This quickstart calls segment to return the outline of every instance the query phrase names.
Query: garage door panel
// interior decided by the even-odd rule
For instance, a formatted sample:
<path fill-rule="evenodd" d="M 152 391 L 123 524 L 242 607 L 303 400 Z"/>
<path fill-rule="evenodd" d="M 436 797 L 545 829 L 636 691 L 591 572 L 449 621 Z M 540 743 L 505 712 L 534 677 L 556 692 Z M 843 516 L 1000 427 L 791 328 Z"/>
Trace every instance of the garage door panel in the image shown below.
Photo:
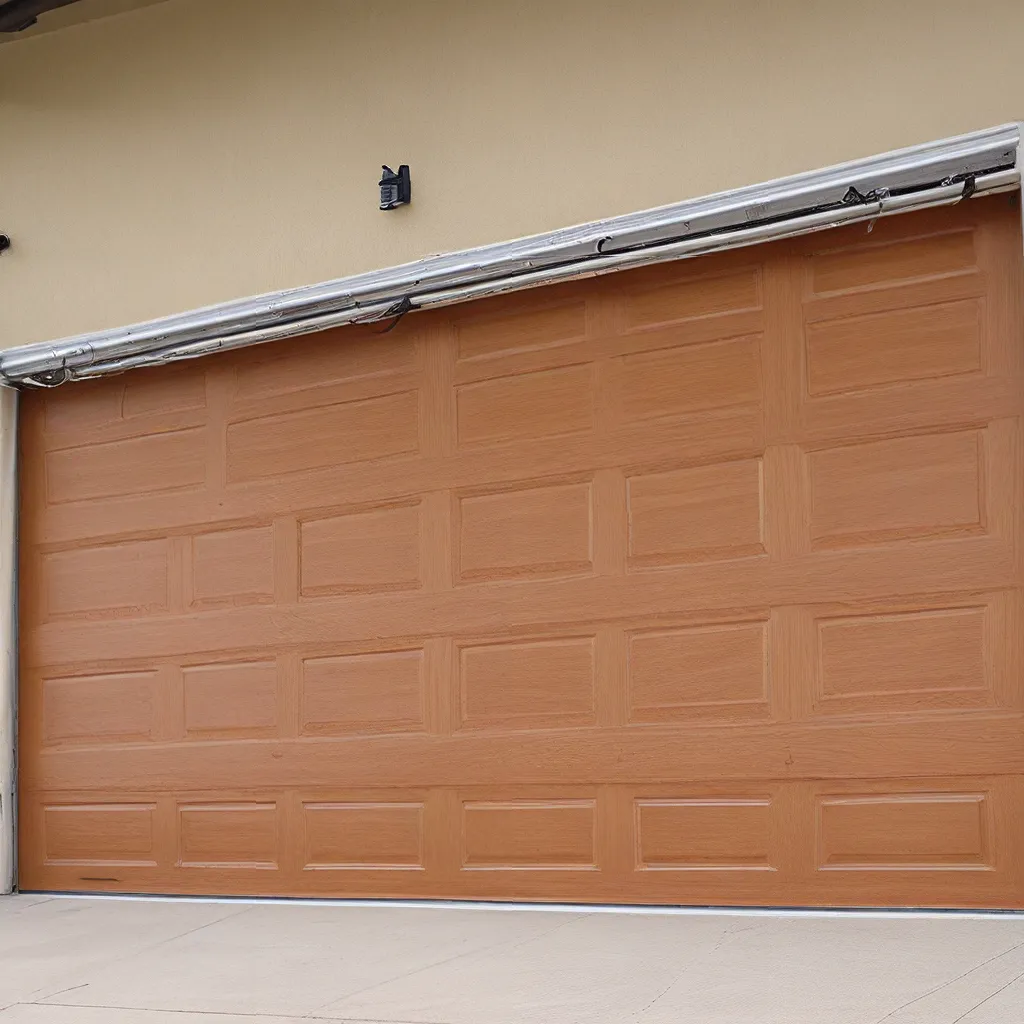
<path fill-rule="evenodd" d="M 1021 714 L 990 710 L 915 714 L 879 714 L 868 720 L 836 717 L 828 721 L 658 724 L 617 727 L 498 731 L 468 730 L 453 736 L 404 734 L 354 735 L 340 743 L 324 738 L 266 740 L 241 744 L 223 741 L 81 749 L 77 747 L 44 750 L 29 761 L 33 782 L 42 792 L 84 786 L 97 791 L 130 791 L 138 778 L 146 778 L 157 790 L 203 791 L 212 777 L 230 789 L 294 787 L 311 778 L 325 786 L 389 787 L 450 786 L 470 777 L 480 785 L 575 785 L 678 781 L 896 777 L 996 773 L 1011 774 L 1024 770 L 1024 755 L 1019 742 Z"/>
<path fill-rule="evenodd" d="M 398 393 L 237 421 L 228 425 L 226 458 L 228 480 L 235 481 L 278 476 L 348 462 L 359 462 L 412 453 L 418 450 L 418 396 L 416 390 Z"/>
<path fill-rule="evenodd" d="M 340 331 L 141 376 L 99 382 L 82 391 L 26 396 L 23 412 L 22 856 L 24 884 L 72 889 L 722 903 L 1022 905 L 1020 801 L 1024 770 L 1020 552 L 1022 371 L 1017 212 L 997 201 L 880 222 L 873 233 L 845 231 L 412 317 L 388 335 Z M 183 489 L 152 493 L 152 461 L 120 457 L 153 439 L 184 438 L 179 464 L 201 468 Z M 60 492 L 46 491 L 46 459 L 58 460 Z"/>
<path fill-rule="evenodd" d="M 269 525 L 248 526 L 199 534 L 192 538 L 190 554 L 190 571 L 186 577 L 186 601 L 192 607 L 213 606 L 219 604 L 243 604 L 274 600 L 274 543 L 273 526 Z"/>
<path fill-rule="evenodd" d="M 1023 793 L 1019 776 L 981 776 L 974 778 L 939 777 L 910 782 L 898 779 L 863 783 L 819 783 L 811 787 L 816 837 L 816 885 L 827 885 L 833 876 L 851 894 L 876 892 L 888 882 L 905 886 L 912 895 L 930 884 L 987 892 L 1002 890 L 1002 899 L 1015 906 L 1021 877 L 1020 859 L 1024 853 L 1024 832 L 1016 808 Z"/>
<path fill-rule="evenodd" d="M 279 671 L 277 661 L 263 659 L 201 665 L 189 665 L 181 669 L 182 727 L 187 738 L 199 740 L 234 738 L 256 738 L 277 736 L 280 728 L 279 707 Z M 173 680 L 169 686 L 174 687 L 177 681 Z"/>
<path fill-rule="evenodd" d="M 1016 585 L 1015 549 L 1010 542 L 986 536 L 967 536 L 811 552 L 777 564 L 759 556 L 668 567 L 636 568 L 621 577 L 598 575 L 529 580 L 477 581 L 449 590 L 327 596 L 290 605 L 247 605 L 155 617 L 137 607 L 130 619 L 125 611 L 102 611 L 103 618 L 70 617 L 38 626 L 24 644 L 25 667 L 104 663 L 114 650 L 141 659 L 249 649 L 257 636 L 261 644 L 286 649 L 329 642 L 357 644 L 385 637 L 407 637 L 414 632 L 429 635 L 488 635 L 499 631 L 544 629 L 552 623 L 581 625 L 603 619 L 624 624 L 666 614 L 688 616 L 696 623 L 753 608 L 824 602 L 834 598 L 837 575 L 849 581 L 845 592 L 850 601 L 902 595 L 974 592 Z M 529 601 L 509 601 L 529 589 Z"/>
<path fill-rule="evenodd" d="M 146 867 L 155 866 L 154 827 L 155 803 L 82 802 L 78 803 L 48 803 L 41 808 L 44 836 L 45 863 L 52 865 L 98 868 Z"/>
<path fill-rule="evenodd" d="M 637 278 L 632 287 L 624 280 L 621 295 L 621 307 L 626 333 L 671 324 L 675 325 L 762 308 L 762 271 L 758 265 L 740 267 L 723 274 L 703 276 L 680 272 L 680 268 L 670 265 Z"/>
<path fill-rule="evenodd" d="M 454 507 L 454 549 L 457 559 L 456 580 L 461 583 L 512 578 L 532 579 L 591 572 L 593 567 L 594 488 L 591 480 L 556 481 L 521 485 L 514 489 L 457 495 Z"/>
<path fill-rule="evenodd" d="M 1005 589 L 984 594 L 959 594 L 923 599 L 862 602 L 858 605 L 808 607 L 798 610 L 812 647 L 810 663 L 814 684 L 800 687 L 806 714 L 851 714 L 874 715 L 896 712 L 927 712 L 948 709 L 997 707 L 1020 711 L 1022 698 L 1017 638 L 1021 635 L 1022 621 L 1021 592 Z"/>
<path fill-rule="evenodd" d="M 425 657 L 423 648 L 303 659 L 301 664 L 299 729 L 301 735 L 356 735 L 381 732 L 422 732 L 425 727 L 428 682 L 425 676 Z"/>
<path fill-rule="evenodd" d="M 181 803 L 177 808 L 179 849 L 178 865 L 183 868 L 230 868 L 244 870 L 278 869 L 278 808 L 276 803 L 250 801 Z"/>
<path fill-rule="evenodd" d="M 508 872 L 544 870 L 577 871 L 598 871 L 596 842 L 597 808 L 595 799 L 535 799 L 463 800 L 461 804 L 462 843 L 461 854 L 461 870 Z"/>
<path fill-rule="evenodd" d="M 26 821 L 42 832 L 48 855 L 42 866 L 26 865 L 26 878 L 51 877 L 67 888 L 167 890 L 189 893 L 215 892 L 243 873 L 253 894 L 328 895 L 339 889 L 362 896 L 443 896 L 454 884 L 467 897 L 586 900 L 597 882 L 613 901 L 761 905 L 790 899 L 806 904 L 875 905 L 894 898 L 912 905 L 1015 905 L 1018 901 L 1024 831 L 1013 808 L 1023 794 L 1019 778 L 1007 776 L 938 777 L 853 782 L 695 783 L 602 786 L 456 787 L 441 789 L 238 791 L 211 801 L 211 793 L 101 802 L 68 791 L 26 808 Z M 279 844 L 287 831 L 301 840 L 287 851 Z"/>
<path fill-rule="evenodd" d="M 422 573 L 420 540 L 422 523 L 420 502 L 404 502 L 365 508 L 302 520 L 299 525 L 299 539 L 300 593 L 304 598 L 346 593 L 414 589 L 421 585 Z"/>
<path fill-rule="evenodd" d="M 700 414 L 706 411 L 745 405 L 759 405 L 761 400 L 760 371 L 760 338 L 736 338 L 699 344 L 683 344 L 667 349 L 634 353 L 612 361 L 608 373 L 614 411 L 622 423 L 629 424 L 644 420 Z"/>
<path fill-rule="evenodd" d="M 806 262 L 808 291 L 816 295 L 865 289 L 898 287 L 908 281 L 939 278 L 971 272 L 976 268 L 978 261 L 974 232 L 968 227 L 910 234 L 898 230 L 907 225 L 899 225 L 888 238 L 879 236 L 871 240 L 858 239 L 852 244 L 835 246 L 819 245 Z"/>
<path fill-rule="evenodd" d="M 502 445 L 500 460 L 491 450 L 464 451 L 455 456 L 398 457 L 377 462 L 339 463 L 288 475 L 288 487 L 283 489 L 278 477 L 255 478 L 203 494 L 183 492 L 108 498 L 86 503 L 50 505 L 40 511 L 40 521 L 50 544 L 65 543 L 86 536 L 97 539 L 123 533 L 118 524 L 133 523 L 139 532 L 195 530 L 198 522 L 204 529 L 287 514 L 309 515 L 310 511 L 402 501 L 413 495 L 445 489 L 474 489 L 533 479 L 580 474 L 581 469 L 617 469 L 629 464 L 699 462 L 760 454 L 764 447 L 764 431 L 760 410 L 754 407 L 706 411 L 697 416 L 609 428 L 600 440 L 589 435 L 560 437 L 554 445 L 546 437 Z"/>
<path fill-rule="evenodd" d="M 768 432 L 772 443 L 803 443 L 813 445 L 849 439 L 914 434 L 943 429 L 955 424 L 961 426 L 981 426 L 992 421 L 1017 416 L 1020 410 L 1016 386 L 1005 379 L 987 377 L 959 378 L 952 377 L 919 381 L 900 387 L 898 396 L 880 390 L 855 394 L 823 396 L 802 404 L 790 403 L 794 411 L 791 423 L 769 424 Z"/>
<path fill-rule="evenodd" d="M 594 377 L 592 365 L 585 363 L 580 365 L 495 377 L 456 387 L 457 442 L 461 448 L 586 432 L 594 428 Z"/>
<path fill-rule="evenodd" d="M 519 301 L 514 295 L 483 304 L 470 306 L 455 312 L 454 323 L 458 363 L 476 364 L 504 356 L 521 357 L 528 353 L 564 347 L 581 341 L 591 333 L 588 323 L 588 296 L 586 288 L 574 283 L 544 290 L 524 317 L 519 314 Z"/>
<path fill-rule="evenodd" d="M 597 639 L 595 635 L 532 638 L 523 636 L 513 641 L 458 644 L 457 652 L 456 728 L 513 731 L 546 728 L 593 725 L 595 721 L 597 678 Z"/>
<path fill-rule="evenodd" d="M 458 386 L 525 373 L 536 372 L 598 360 L 605 361 L 637 354 L 724 341 L 737 338 L 759 336 L 765 330 L 766 318 L 762 308 L 752 309 L 688 321 L 683 324 L 656 325 L 636 333 L 626 333 L 621 324 L 621 307 L 610 295 L 590 295 L 588 303 L 588 326 L 586 335 L 557 345 L 534 345 L 535 337 L 512 323 L 509 327 L 509 336 L 518 339 L 523 348 L 496 351 L 492 354 L 456 359 L 452 371 L 454 383 Z M 453 319 L 453 330 L 458 335 L 461 321 L 456 315 Z"/>
<path fill-rule="evenodd" d="M 331 329 L 320 333 L 297 353 L 290 347 L 267 346 L 254 351 L 251 358 L 232 366 L 232 396 L 235 409 L 244 416 L 247 402 L 260 403 L 276 413 L 326 403 L 323 396 L 337 394 L 347 385 L 349 397 L 364 397 L 371 392 L 380 393 L 384 380 L 392 388 L 395 380 L 414 373 L 419 359 L 419 341 L 427 325 L 422 323 L 404 324 L 397 328 L 389 345 L 380 345 L 376 332 L 363 328 Z M 316 392 L 295 398 L 284 397 L 295 392 Z"/>
<path fill-rule="evenodd" d="M 817 326 L 825 323 L 836 325 L 848 319 L 858 323 L 863 318 L 878 318 L 876 322 L 883 326 L 901 321 L 900 311 L 920 310 L 946 303 L 971 304 L 971 299 L 984 309 L 984 299 L 992 284 L 992 257 L 986 252 L 974 266 L 968 266 L 953 275 L 924 275 L 917 278 L 884 283 L 880 286 L 835 292 L 816 292 L 811 285 L 809 273 L 817 257 L 812 253 L 804 257 L 801 269 L 801 304 L 803 318 L 807 324 Z M 816 248 L 813 243 L 798 243 L 806 254 L 808 249 Z M 918 350 L 919 357 L 930 358 L 923 351 Z M 862 335 L 860 344 L 870 344 Z"/>
<path fill-rule="evenodd" d="M 763 466 L 761 458 L 709 464 L 659 472 L 630 474 L 626 479 L 629 526 L 629 553 L 631 566 L 684 564 L 688 562 L 740 558 L 765 553 L 764 522 Z"/>
<path fill-rule="evenodd" d="M 816 546 L 849 546 L 948 534 L 982 532 L 986 511 L 982 493 L 982 438 L 977 430 L 947 434 L 923 435 L 851 444 L 813 451 L 807 459 L 811 485 L 811 538 Z"/>
<path fill-rule="evenodd" d="M 304 842 L 302 868 L 307 871 L 367 871 L 378 870 L 421 871 L 425 870 L 425 803 L 423 799 L 400 801 L 391 793 L 388 800 L 342 801 L 309 800 L 302 803 Z"/>
<path fill-rule="evenodd" d="M 45 602 L 45 618 L 135 616 L 168 609 L 170 551 L 171 545 L 167 539 L 153 539 L 49 552 L 41 556 L 39 583 Z"/>
<path fill-rule="evenodd" d="M 772 824 L 774 799 L 771 794 L 749 794 L 745 796 L 665 797 L 634 798 L 634 827 L 636 835 L 636 871 L 701 871 L 705 870 L 776 871 L 779 858 L 774 848 Z"/>
<path fill-rule="evenodd" d="M 983 370 L 982 311 L 980 301 L 971 299 L 825 321 L 806 325 L 808 391 L 811 396 L 857 392 L 905 381 L 979 373 Z"/>
<path fill-rule="evenodd" d="M 772 717 L 772 700 L 767 619 L 743 622 L 635 631 L 627 633 L 627 665 L 628 721 L 635 723 L 706 721 L 742 722 Z"/>
<path fill-rule="evenodd" d="M 52 450 L 45 458 L 47 500 L 52 503 L 89 501 L 136 493 L 167 491 L 199 486 L 205 481 L 206 463 L 201 427 L 186 430 L 157 433 L 92 445 Z"/>
<path fill-rule="evenodd" d="M 157 670 L 138 672 L 111 673 L 91 676 L 44 678 L 41 682 L 43 702 L 42 720 L 43 732 L 42 743 L 47 746 L 69 743 L 88 744 L 153 740 L 157 735 L 158 696 L 156 692 L 159 681 Z"/>
<path fill-rule="evenodd" d="M 205 376 L 181 367 L 168 367 L 163 371 L 143 370 L 129 377 L 84 382 L 76 397 L 67 402 L 46 401 L 41 411 L 42 426 L 53 449 L 74 447 L 81 443 L 83 426 L 88 428 L 90 441 L 96 445 L 202 426 L 207 420 Z"/>

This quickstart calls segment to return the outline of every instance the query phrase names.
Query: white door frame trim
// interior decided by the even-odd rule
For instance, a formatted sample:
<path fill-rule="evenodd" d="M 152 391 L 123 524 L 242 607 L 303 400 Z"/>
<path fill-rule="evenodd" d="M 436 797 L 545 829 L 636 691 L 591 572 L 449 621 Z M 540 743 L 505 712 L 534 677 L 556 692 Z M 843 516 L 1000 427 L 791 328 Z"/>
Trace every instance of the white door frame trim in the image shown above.
<path fill-rule="evenodd" d="M 18 392 L 8 387 L 0 387 L 0 895 L 11 892 L 16 883 L 17 829 L 17 630 L 17 564 L 18 554 L 17 533 L 18 501 L 17 440 Z"/>

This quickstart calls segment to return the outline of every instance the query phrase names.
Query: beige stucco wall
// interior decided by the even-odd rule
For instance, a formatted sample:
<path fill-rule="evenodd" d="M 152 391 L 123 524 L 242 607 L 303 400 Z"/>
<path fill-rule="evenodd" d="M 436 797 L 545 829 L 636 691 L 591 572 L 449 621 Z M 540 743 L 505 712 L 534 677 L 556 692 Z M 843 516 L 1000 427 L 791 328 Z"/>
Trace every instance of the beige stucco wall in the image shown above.
<path fill-rule="evenodd" d="M 1023 0 L 860 0 L 353 0 L 168 0 L 0 46 L 0 227 L 16 244 L 0 261 L 0 344 L 7 346 L 117 325 L 258 292 L 311 282 L 669 202 L 1024 117 Z M 414 206 L 388 215 L 376 210 L 376 180 L 381 162 L 412 164 Z"/>

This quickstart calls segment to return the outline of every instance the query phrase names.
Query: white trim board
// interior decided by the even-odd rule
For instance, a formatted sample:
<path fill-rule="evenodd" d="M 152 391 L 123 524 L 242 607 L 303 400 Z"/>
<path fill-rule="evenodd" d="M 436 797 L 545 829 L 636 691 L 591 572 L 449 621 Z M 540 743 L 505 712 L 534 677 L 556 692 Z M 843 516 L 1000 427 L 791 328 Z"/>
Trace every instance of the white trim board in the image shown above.
<path fill-rule="evenodd" d="M 16 769 L 17 737 L 17 560 L 18 556 L 17 533 L 18 496 L 17 451 L 18 393 L 10 388 L 0 386 L 0 894 L 11 892 L 16 880 L 17 824 L 17 792 Z"/>

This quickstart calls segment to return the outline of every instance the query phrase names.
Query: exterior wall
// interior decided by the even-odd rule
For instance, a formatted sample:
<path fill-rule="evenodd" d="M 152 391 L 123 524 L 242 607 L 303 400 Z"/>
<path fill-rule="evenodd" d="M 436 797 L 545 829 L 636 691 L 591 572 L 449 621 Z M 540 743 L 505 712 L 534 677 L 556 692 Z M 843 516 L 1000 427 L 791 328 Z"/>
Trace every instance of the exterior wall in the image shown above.
<path fill-rule="evenodd" d="M 474 0 L 304 0 L 285 11 L 278 0 L 169 0 L 8 43 L 0 51 L 0 228 L 15 242 L 0 263 L 0 345 L 8 346 L 118 325 L 259 292 L 321 280 L 665 203 L 1015 119 L 1024 113 L 1024 73 L 1018 47 L 1024 32 L 1024 5 L 1017 0 L 986 0 L 970 14 L 955 0 L 809 4 L 800 0 L 517 0 L 503 3 Z M 382 162 L 412 164 L 414 205 L 389 215 L 377 211 L 375 182 Z"/>

